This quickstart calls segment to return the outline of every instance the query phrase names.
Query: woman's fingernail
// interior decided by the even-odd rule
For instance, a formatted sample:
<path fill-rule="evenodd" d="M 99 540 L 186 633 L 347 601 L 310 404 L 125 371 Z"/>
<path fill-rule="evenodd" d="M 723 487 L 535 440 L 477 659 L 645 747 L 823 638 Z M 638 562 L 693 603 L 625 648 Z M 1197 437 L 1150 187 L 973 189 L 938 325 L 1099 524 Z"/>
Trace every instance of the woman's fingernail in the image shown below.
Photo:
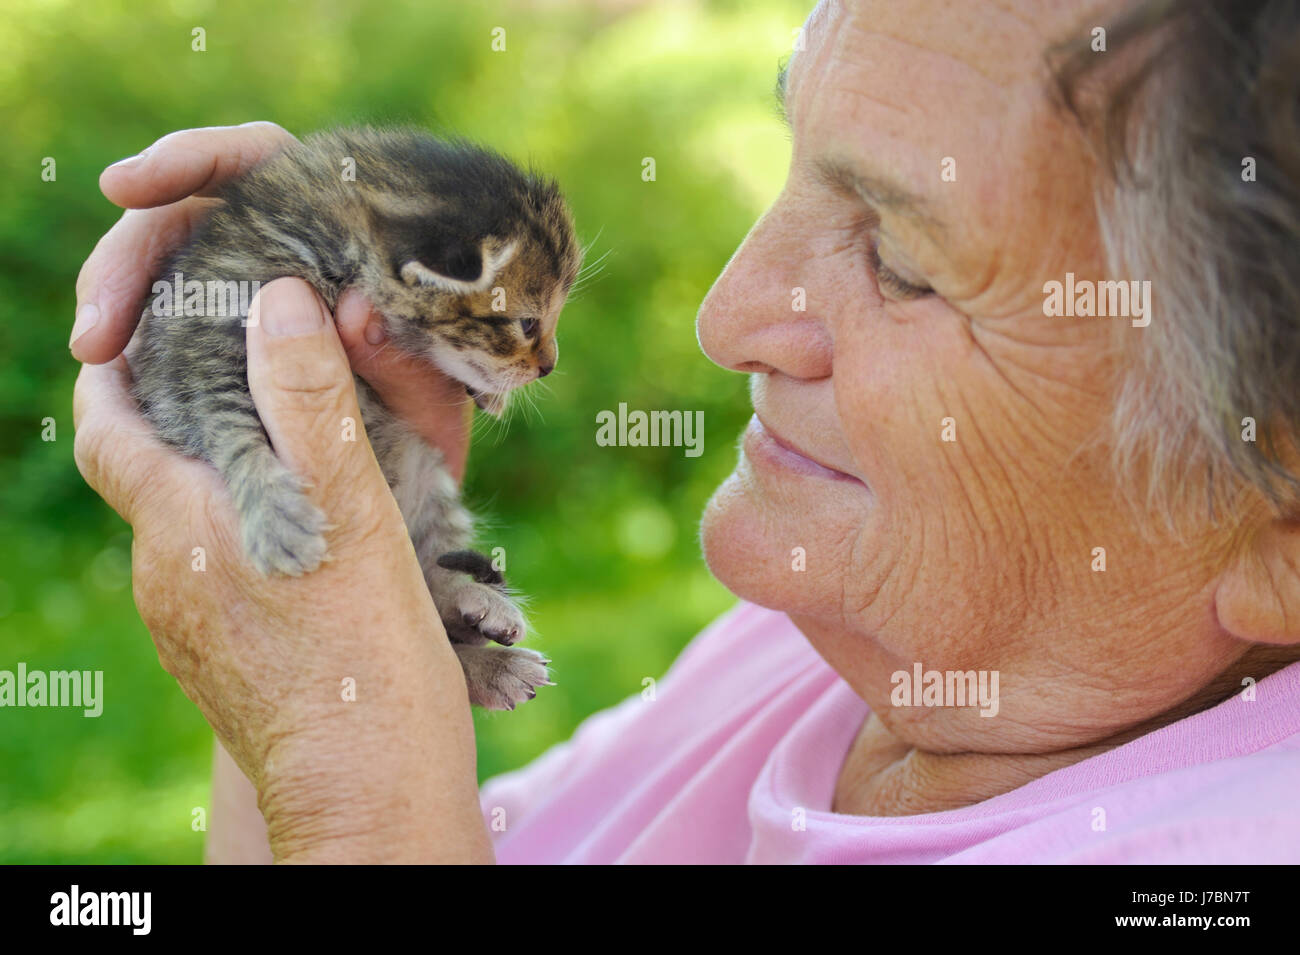
<path fill-rule="evenodd" d="M 135 155 L 118 161 L 110 165 L 108 168 L 128 168 L 136 165 L 143 161 L 147 155 L 148 151 L 147 149 Z"/>
<path fill-rule="evenodd" d="M 69 341 L 70 348 L 83 336 L 97 325 L 100 319 L 100 312 L 96 304 L 86 303 L 79 306 L 76 311 L 74 324 Z"/>
<path fill-rule="evenodd" d="M 261 324 L 265 333 L 273 337 L 295 337 L 318 332 L 323 326 L 321 310 L 317 303 L 308 296 L 295 294 L 277 294 L 270 312 L 264 310 L 261 292 L 254 300 L 253 307 L 250 311 L 249 324 Z M 255 308 L 256 315 L 252 314 Z"/>
<path fill-rule="evenodd" d="M 366 326 L 364 333 L 365 340 L 370 344 L 376 346 L 382 343 L 387 337 L 385 330 L 381 321 L 377 319 L 371 319 Z"/>

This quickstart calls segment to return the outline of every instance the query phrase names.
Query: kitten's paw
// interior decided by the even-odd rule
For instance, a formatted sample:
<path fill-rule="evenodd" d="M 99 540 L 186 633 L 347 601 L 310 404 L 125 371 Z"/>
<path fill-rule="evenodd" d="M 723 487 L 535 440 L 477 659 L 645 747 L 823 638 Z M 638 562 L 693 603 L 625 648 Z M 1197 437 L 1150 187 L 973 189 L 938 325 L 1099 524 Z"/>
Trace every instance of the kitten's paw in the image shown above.
<path fill-rule="evenodd" d="M 327 526 L 325 514 L 315 506 L 290 477 L 272 486 L 270 492 L 261 494 L 243 514 L 242 528 L 245 551 L 256 568 L 265 575 L 277 574 L 295 576 L 314 571 L 326 557 L 327 547 L 323 534 Z"/>
<path fill-rule="evenodd" d="M 550 681 L 547 665 L 550 661 L 538 652 L 520 647 L 500 648 L 455 645 L 454 648 L 462 664 L 472 704 L 495 710 L 512 710 L 520 703 L 535 697 L 538 686 L 555 685 Z"/>
<path fill-rule="evenodd" d="M 481 635 L 505 646 L 510 646 L 522 640 L 528 629 L 523 614 L 509 596 L 496 587 L 463 578 L 452 578 L 440 593 L 434 594 L 435 602 L 450 633 L 467 631 Z"/>

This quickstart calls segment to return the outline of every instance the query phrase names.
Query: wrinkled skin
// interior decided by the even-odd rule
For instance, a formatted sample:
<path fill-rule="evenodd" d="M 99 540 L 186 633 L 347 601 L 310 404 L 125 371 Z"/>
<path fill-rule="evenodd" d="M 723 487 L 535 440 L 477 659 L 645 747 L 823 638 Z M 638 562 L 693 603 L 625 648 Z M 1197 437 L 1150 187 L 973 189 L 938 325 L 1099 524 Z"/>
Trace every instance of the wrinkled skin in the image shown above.
<path fill-rule="evenodd" d="M 762 429 L 750 427 L 737 467 L 708 505 L 702 536 L 710 568 L 731 590 L 785 612 L 874 710 L 842 775 L 837 809 L 878 814 L 909 813 L 975 802 L 1212 702 L 1296 656 L 1293 647 L 1264 648 L 1253 641 L 1294 642 L 1300 633 L 1259 627 L 1252 607 L 1295 599 L 1296 535 L 1255 502 L 1243 506 L 1236 527 L 1213 529 L 1203 515 L 1182 515 L 1194 529 L 1186 543 L 1142 533 L 1105 462 L 1106 445 L 1085 446 L 1109 427 L 1118 362 L 1110 319 L 1045 318 L 1043 284 L 1066 275 L 1107 278 L 1093 202 L 1097 176 L 1079 133 L 1049 100 L 1041 50 L 1079 22 L 1074 4 L 825 2 L 814 12 L 788 69 L 786 102 L 794 156 L 784 190 L 742 243 L 700 309 L 697 333 L 708 356 L 724 367 L 752 374 L 752 398 Z M 1000 711 L 990 720 L 973 708 L 891 707 L 891 673 L 925 669 L 1000 671 Z M 1273 575 L 1260 551 L 1240 545 L 1243 525 L 1276 550 Z M 896 201 L 906 191 L 924 203 L 921 216 Z M 1093 547 L 1107 551 L 1107 571 L 1092 571 Z M 831 164 L 849 168 L 857 181 L 824 173 Z M 955 182 L 941 177 L 945 156 L 955 160 Z M 796 288 L 806 290 L 806 311 L 791 308 Z M 806 552 L 806 570 L 793 571 L 795 547 Z M 942 441 L 945 419 L 952 419 L 956 441 Z M 932 291 L 913 296 L 896 281 Z"/>

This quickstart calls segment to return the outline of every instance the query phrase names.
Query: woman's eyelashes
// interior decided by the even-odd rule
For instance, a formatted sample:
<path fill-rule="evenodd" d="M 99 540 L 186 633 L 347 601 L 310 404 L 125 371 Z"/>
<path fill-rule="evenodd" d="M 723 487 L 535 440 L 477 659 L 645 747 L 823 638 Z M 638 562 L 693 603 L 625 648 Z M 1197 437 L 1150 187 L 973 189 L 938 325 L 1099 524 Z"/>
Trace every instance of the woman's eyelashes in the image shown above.
<path fill-rule="evenodd" d="M 858 208 L 855 212 L 854 220 L 849 227 L 850 233 L 865 245 L 869 268 L 880 290 L 890 299 L 898 301 L 909 301 L 935 294 L 935 290 L 926 284 L 906 279 L 883 263 L 879 254 L 881 217 L 873 210 L 868 208 L 865 212 Z"/>
<path fill-rule="evenodd" d="M 934 290 L 927 285 L 915 284 L 904 279 L 883 264 L 879 255 L 877 245 L 873 242 L 870 247 L 870 267 L 879 287 L 888 297 L 898 300 L 911 300 L 934 294 Z"/>

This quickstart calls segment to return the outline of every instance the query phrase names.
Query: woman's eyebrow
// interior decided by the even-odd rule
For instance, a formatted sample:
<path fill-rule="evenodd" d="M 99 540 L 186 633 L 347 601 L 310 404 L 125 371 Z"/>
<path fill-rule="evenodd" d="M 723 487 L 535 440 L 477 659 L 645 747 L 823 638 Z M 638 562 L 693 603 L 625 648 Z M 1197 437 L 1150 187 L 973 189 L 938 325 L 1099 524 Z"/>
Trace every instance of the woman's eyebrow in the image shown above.
<path fill-rule="evenodd" d="M 790 56 L 779 64 L 774 88 L 774 92 L 778 114 L 787 128 L 791 127 L 787 101 L 787 85 L 790 61 Z"/>
<path fill-rule="evenodd" d="M 886 178 L 866 173 L 845 160 L 833 158 L 819 158 L 814 166 L 818 178 L 826 185 L 840 192 L 857 196 L 875 208 L 886 210 L 912 220 L 918 225 L 936 236 L 944 231 L 944 225 L 932 212 L 930 202 L 925 198 L 907 190 Z"/>
<path fill-rule="evenodd" d="M 874 207 L 887 210 L 913 220 L 919 225 L 936 236 L 944 231 L 944 225 L 933 213 L 927 200 L 879 176 L 871 175 L 855 168 L 852 163 L 839 159 L 825 159 L 817 160 L 816 169 L 818 177 L 823 183 L 840 192 L 855 195 Z M 792 127 L 787 98 L 788 76 L 793 54 L 778 66 L 774 89 L 777 111 L 788 129 Z"/>

